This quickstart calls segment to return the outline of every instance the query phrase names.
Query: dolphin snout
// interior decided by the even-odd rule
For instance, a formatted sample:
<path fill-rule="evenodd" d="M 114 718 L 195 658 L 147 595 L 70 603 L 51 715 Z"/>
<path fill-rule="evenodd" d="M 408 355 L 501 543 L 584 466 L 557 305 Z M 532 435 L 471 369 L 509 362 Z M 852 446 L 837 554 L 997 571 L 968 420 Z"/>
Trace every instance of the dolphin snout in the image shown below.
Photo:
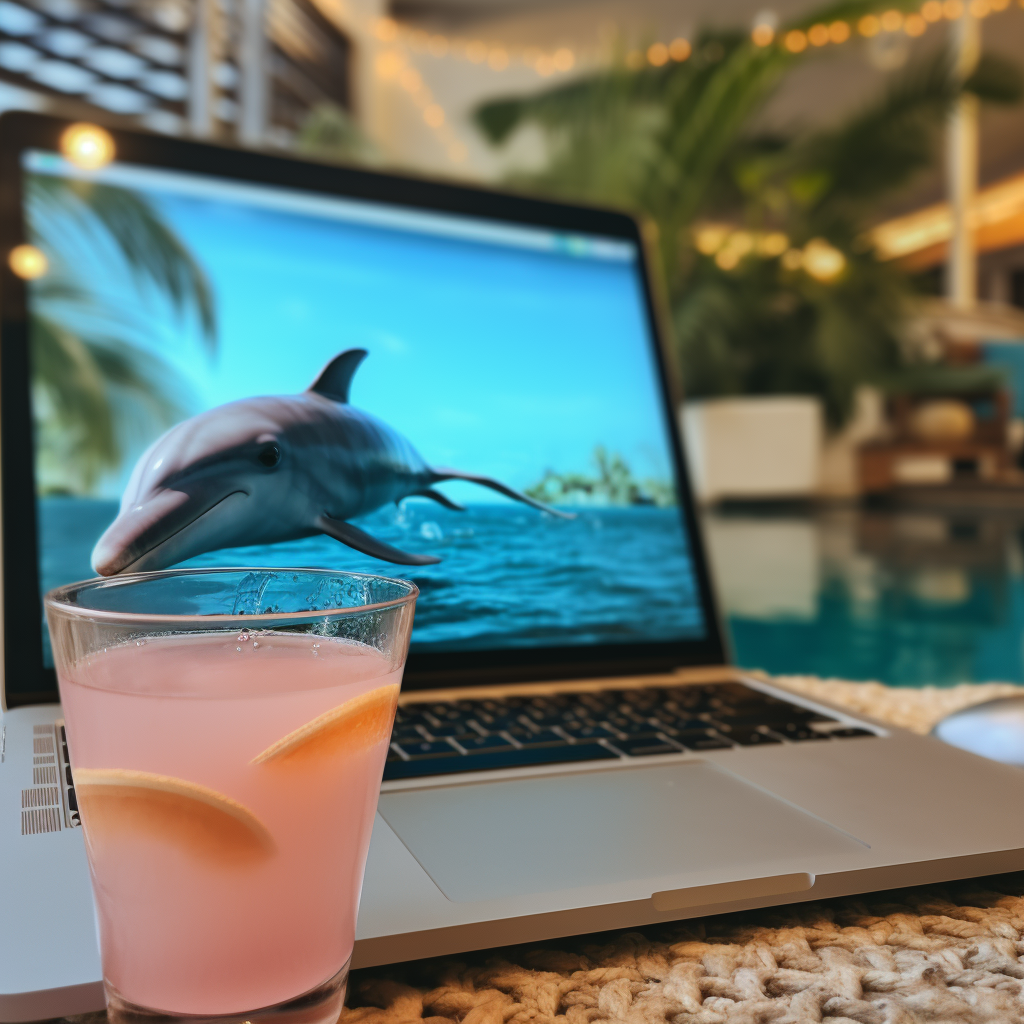
<path fill-rule="evenodd" d="M 233 491 L 226 495 L 190 494 L 183 491 L 165 489 L 121 511 L 94 546 L 91 559 L 92 568 L 100 576 L 110 576 L 129 570 L 135 571 L 160 569 L 207 549 L 201 542 L 196 548 L 196 530 L 189 530 L 221 503 L 237 494 L 245 498 L 244 492 Z"/>

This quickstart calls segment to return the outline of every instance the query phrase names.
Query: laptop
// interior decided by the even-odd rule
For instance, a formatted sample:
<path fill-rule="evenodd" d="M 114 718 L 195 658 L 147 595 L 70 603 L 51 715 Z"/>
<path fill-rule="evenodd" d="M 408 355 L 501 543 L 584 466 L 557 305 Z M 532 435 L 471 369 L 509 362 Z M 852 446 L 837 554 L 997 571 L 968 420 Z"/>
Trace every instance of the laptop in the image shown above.
<path fill-rule="evenodd" d="M 257 546 L 224 532 L 218 549 L 178 548 L 195 565 L 319 565 L 409 577 L 420 586 L 416 625 L 365 875 L 353 967 L 1024 868 L 1024 773 L 788 693 L 731 666 L 718 620 L 677 428 L 678 400 L 659 328 L 639 226 L 627 216 L 420 179 L 341 168 L 113 129 L 114 160 L 89 170 L 61 151 L 66 121 L 19 113 L 0 120 L 2 549 L 4 670 L 0 754 L 0 1022 L 93 1011 L 103 1004 L 91 895 L 69 754 L 39 595 L 111 565 L 109 546 L 99 546 L 139 457 L 171 425 L 239 398 L 304 392 L 344 353 L 346 398 L 434 466 L 449 467 L 448 481 L 366 512 L 344 542 L 323 533 Z"/>

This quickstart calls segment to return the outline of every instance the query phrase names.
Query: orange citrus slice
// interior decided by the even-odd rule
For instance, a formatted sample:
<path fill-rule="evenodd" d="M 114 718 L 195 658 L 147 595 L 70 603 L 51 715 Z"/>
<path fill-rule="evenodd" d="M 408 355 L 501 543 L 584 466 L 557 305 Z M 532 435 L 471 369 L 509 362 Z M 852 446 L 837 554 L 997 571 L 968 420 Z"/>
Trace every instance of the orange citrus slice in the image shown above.
<path fill-rule="evenodd" d="M 400 686 L 392 684 L 364 693 L 321 715 L 283 737 L 253 759 L 252 764 L 295 762 L 332 755 L 341 751 L 352 752 L 369 748 L 387 739 L 392 729 Z"/>
<path fill-rule="evenodd" d="M 230 865 L 263 859 L 274 851 L 273 839 L 263 823 L 244 805 L 207 787 L 173 777 L 126 769 L 79 769 L 74 771 L 75 790 L 87 836 L 93 846 L 102 846 L 129 835 L 145 835 L 179 847 L 208 860 Z"/>

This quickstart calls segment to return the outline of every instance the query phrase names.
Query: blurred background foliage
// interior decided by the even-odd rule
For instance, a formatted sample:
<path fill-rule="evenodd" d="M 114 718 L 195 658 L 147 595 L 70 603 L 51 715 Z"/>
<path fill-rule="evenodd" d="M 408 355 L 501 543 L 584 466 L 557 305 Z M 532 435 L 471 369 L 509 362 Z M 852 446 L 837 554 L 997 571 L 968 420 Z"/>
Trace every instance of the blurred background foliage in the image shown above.
<path fill-rule="evenodd" d="M 906 356 L 899 342 L 915 284 L 896 264 L 878 260 L 868 233 L 884 202 L 935 161 L 943 123 L 962 89 L 990 103 L 1014 103 L 1022 97 L 1021 71 L 1007 60 L 984 54 L 969 81 L 958 81 L 946 52 L 911 65 L 891 79 L 880 95 L 840 124 L 814 130 L 766 133 L 755 129 L 757 116 L 800 57 L 781 46 L 758 46 L 747 32 L 708 30 L 699 34 L 689 60 L 631 69 L 622 58 L 609 69 L 543 92 L 488 101 L 475 112 L 476 124 L 493 145 L 502 145 L 519 129 L 531 124 L 543 132 L 547 157 L 541 169 L 512 175 L 509 183 L 520 189 L 560 198 L 624 207 L 656 225 L 660 261 L 675 330 L 677 356 L 688 398 L 743 394 L 813 394 L 821 397 L 832 428 L 848 419 L 857 386 L 907 376 Z M 779 32 L 859 18 L 879 8 L 877 4 L 855 0 L 817 9 Z"/>

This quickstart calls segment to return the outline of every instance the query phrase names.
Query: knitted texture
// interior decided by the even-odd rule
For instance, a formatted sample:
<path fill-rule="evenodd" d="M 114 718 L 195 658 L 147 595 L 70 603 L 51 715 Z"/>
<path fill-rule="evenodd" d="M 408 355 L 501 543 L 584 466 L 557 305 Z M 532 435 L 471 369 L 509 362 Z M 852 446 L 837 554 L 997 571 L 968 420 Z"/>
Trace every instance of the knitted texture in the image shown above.
<path fill-rule="evenodd" d="M 1024 1021 L 1024 899 L 1024 874 L 946 888 L 935 886 L 866 898 L 837 900 L 718 917 L 676 925 L 516 948 L 354 973 L 342 1024 L 738 1024 L 825 1022 L 829 1024 L 904 1024 L 935 1022 L 1019 1024 Z"/>
<path fill-rule="evenodd" d="M 1001 697 L 1024 694 L 1024 687 L 1007 683 L 965 683 L 948 687 L 927 686 L 918 688 L 890 687 L 877 682 L 854 682 L 805 676 L 770 676 L 758 672 L 753 675 L 811 698 L 842 706 L 853 712 L 916 732 L 927 733 L 941 719 L 962 708 Z"/>

